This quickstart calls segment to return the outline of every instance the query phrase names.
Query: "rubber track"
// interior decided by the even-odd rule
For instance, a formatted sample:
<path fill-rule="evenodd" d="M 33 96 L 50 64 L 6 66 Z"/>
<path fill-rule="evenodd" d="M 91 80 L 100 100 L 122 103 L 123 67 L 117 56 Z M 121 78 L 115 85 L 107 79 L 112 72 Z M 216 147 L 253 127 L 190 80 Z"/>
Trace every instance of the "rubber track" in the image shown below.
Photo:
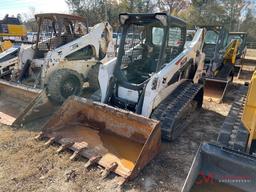
<path fill-rule="evenodd" d="M 245 127 L 244 126 L 241 120 L 245 103 L 246 102 L 246 98 L 248 87 L 244 86 L 242 87 L 241 87 L 237 96 L 237 98 L 234 103 L 233 103 L 228 115 L 225 120 L 219 132 L 217 142 L 226 147 L 228 147 L 235 150 L 242 151 L 246 151 L 247 143 L 249 135 L 249 133 Z"/>
<path fill-rule="evenodd" d="M 198 95 L 199 91 L 203 89 L 203 86 L 200 84 L 194 84 L 190 81 L 186 81 L 181 84 L 154 110 L 151 116 L 154 119 L 156 119 L 160 121 L 161 125 L 162 139 L 168 140 L 168 141 L 176 139 L 182 132 L 185 127 L 186 126 L 181 124 L 177 124 L 177 122 L 184 112 L 188 106 L 195 98 Z"/>

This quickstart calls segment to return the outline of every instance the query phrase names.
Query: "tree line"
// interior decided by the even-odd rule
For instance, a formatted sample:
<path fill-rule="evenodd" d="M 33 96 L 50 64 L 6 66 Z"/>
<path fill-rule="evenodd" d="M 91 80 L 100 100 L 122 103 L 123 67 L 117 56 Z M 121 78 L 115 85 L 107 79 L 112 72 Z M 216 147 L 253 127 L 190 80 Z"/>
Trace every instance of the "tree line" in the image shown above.
<path fill-rule="evenodd" d="M 119 23 L 118 16 L 120 12 L 141 13 L 166 12 L 171 15 L 177 16 L 185 20 L 188 24 L 189 28 L 200 25 L 223 25 L 230 31 L 241 31 L 248 32 L 248 41 L 256 41 L 256 27 L 251 27 L 256 25 L 256 19 L 252 12 L 251 7 L 248 0 L 65 0 L 72 14 L 74 14 L 86 17 L 90 26 L 103 21 L 108 20 L 116 32 L 118 29 Z M 36 22 L 32 19 L 26 19 L 25 23 L 28 29 L 34 31 L 36 28 Z M 33 13 L 36 11 L 31 9 Z"/>

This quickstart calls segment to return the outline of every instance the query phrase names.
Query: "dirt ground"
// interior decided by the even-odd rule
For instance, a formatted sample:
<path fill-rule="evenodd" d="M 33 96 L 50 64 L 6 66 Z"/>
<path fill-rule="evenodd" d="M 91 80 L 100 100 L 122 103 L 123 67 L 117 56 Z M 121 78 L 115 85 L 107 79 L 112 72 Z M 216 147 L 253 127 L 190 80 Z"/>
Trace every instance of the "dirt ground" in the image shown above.
<path fill-rule="evenodd" d="M 255 60 L 256 54 L 256 49 L 247 49 L 246 54 L 246 58 L 254 58 Z"/>
<path fill-rule="evenodd" d="M 180 191 L 188 172 L 195 154 L 201 142 L 207 141 L 215 141 L 220 127 L 228 113 L 237 91 L 243 81 L 240 80 L 230 85 L 223 103 L 219 104 L 211 102 L 205 101 L 201 110 L 188 117 L 189 125 L 180 138 L 173 142 L 169 143 L 163 142 L 159 155 L 148 165 L 144 168 L 137 178 L 127 183 L 121 189 L 117 184 L 119 177 L 113 174 L 106 179 L 102 179 L 100 174 L 102 170 L 100 167 L 94 167 L 87 171 L 83 167 L 87 160 L 82 158 L 72 162 L 69 159 L 72 153 L 68 151 L 58 154 L 56 152 L 58 145 L 53 145 L 48 147 L 44 146 L 44 142 L 35 141 L 34 138 L 40 130 L 36 126 L 31 129 L 21 128 L 23 129 L 15 129 L 4 125 L 0 125 L 0 191 L 53 191 L 71 192 L 76 191 L 123 191 Z"/>

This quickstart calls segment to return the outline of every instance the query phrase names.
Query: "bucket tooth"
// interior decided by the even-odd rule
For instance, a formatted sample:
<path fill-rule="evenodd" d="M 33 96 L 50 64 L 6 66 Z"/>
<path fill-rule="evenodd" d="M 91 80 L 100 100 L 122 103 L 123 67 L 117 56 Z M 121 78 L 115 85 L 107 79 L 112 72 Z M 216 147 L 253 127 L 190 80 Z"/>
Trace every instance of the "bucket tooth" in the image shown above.
<path fill-rule="evenodd" d="M 83 150 L 87 149 L 87 146 L 81 148 L 77 150 L 76 150 L 70 158 L 70 160 L 75 160 L 80 154 Z"/>
<path fill-rule="evenodd" d="M 47 142 L 44 143 L 45 146 L 48 146 L 52 144 L 52 142 L 53 144 L 55 140 L 56 141 L 60 139 L 60 137 L 52 137 L 50 138 L 49 138 Z"/>
<path fill-rule="evenodd" d="M 96 156 L 91 157 L 88 161 L 84 166 L 86 169 L 95 164 L 97 164 L 102 157 L 103 156 L 98 155 Z"/>
<path fill-rule="evenodd" d="M 33 138 L 36 140 L 40 140 L 45 136 L 43 132 L 41 132 L 36 136 Z"/>
<path fill-rule="evenodd" d="M 118 183 L 118 186 L 123 186 L 127 180 L 126 178 L 120 177 L 118 179 L 117 185 Z"/>
<path fill-rule="evenodd" d="M 102 178 L 104 179 L 105 178 L 112 172 L 117 168 L 118 164 L 116 162 L 112 162 L 114 163 L 111 163 L 111 165 L 105 169 L 102 173 Z"/>
<path fill-rule="evenodd" d="M 64 143 L 58 148 L 56 152 L 59 153 L 72 146 L 73 144 L 74 146 L 74 142 L 70 142 L 72 141 L 65 143 Z"/>
<path fill-rule="evenodd" d="M 160 150 L 161 136 L 161 131 L 159 122 L 145 117 L 100 103 L 90 101 L 83 98 L 73 96 L 68 98 L 55 114 L 52 116 L 42 129 L 45 137 L 50 138 L 60 136 L 61 140 L 53 140 L 61 145 L 71 141 L 75 143 L 68 148 L 74 152 L 70 155 L 70 160 L 74 160 L 78 155 L 86 158 L 88 162 L 84 164 L 85 168 L 84 169 L 94 164 L 99 165 L 103 170 L 105 178 L 111 172 L 112 172 L 126 179 L 131 179 L 135 178 L 142 168 L 152 160 Z M 61 147 L 60 152 L 64 146 L 57 146 Z"/>

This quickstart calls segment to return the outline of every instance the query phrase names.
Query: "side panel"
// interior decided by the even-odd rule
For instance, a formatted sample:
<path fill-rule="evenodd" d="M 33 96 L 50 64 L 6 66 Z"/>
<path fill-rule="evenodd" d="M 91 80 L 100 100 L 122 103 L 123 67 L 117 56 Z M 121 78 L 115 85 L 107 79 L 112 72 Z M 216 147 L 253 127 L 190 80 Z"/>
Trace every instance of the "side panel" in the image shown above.
<path fill-rule="evenodd" d="M 242 117 L 242 121 L 247 129 L 250 133 L 249 144 L 249 148 L 252 141 L 252 140 L 256 140 L 256 72 L 254 72 L 249 88 L 249 90 L 247 96 L 247 100 L 244 109 L 243 115 Z"/>
<path fill-rule="evenodd" d="M 100 66 L 98 79 L 99 81 L 101 92 L 101 102 L 104 102 L 106 98 L 108 90 L 109 84 L 111 77 L 113 77 L 113 74 L 116 62 L 116 58 L 113 59 L 109 61 L 109 62 L 105 64 L 101 64 Z"/>
<path fill-rule="evenodd" d="M 172 83 L 171 82 L 172 79 L 175 73 L 179 72 L 179 71 L 186 63 L 191 61 L 192 60 L 194 64 L 196 62 L 196 58 L 197 58 L 201 55 L 197 55 L 197 52 L 201 53 L 203 38 L 204 31 L 200 28 L 195 35 L 193 40 L 190 44 L 187 49 L 186 49 L 174 59 L 169 63 L 165 65 L 165 67 L 158 73 L 151 77 L 151 79 L 148 83 L 146 88 L 142 111 L 142 115 L 149 117 L 152 112 L 153 109 L 161 103 L 176 87 L 180 82 Z M 200 69 L 199 67 L 195 75 L 200 76 L 202 73 L 203 64 L 201 58 L 200 60 Z M 199 74 L 199 70 L 200 72 L 201 74 Z M 204 55 L 201 56 L 204 57 Z"/>

